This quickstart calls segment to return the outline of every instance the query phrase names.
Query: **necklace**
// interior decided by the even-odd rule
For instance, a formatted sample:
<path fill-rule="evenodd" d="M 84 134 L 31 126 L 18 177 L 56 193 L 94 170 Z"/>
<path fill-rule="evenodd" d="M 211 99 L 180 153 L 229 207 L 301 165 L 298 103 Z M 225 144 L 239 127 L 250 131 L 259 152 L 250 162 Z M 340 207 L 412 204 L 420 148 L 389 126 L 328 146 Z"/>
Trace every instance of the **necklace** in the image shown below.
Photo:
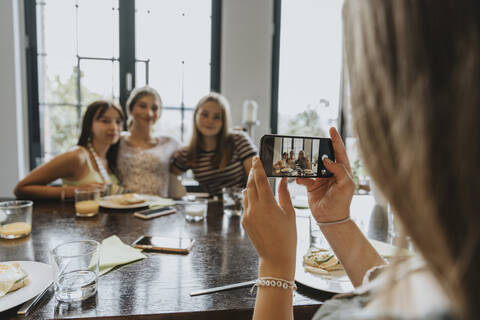
<path fill-rule="evenodd" d="M 111 180 L 99 156 L 98 156 L 91 143 L 88 143 L 88 148 L 94 157 L 95 161 L 103 179 L 106 184 L 109 185 L 111 184 Z"/>

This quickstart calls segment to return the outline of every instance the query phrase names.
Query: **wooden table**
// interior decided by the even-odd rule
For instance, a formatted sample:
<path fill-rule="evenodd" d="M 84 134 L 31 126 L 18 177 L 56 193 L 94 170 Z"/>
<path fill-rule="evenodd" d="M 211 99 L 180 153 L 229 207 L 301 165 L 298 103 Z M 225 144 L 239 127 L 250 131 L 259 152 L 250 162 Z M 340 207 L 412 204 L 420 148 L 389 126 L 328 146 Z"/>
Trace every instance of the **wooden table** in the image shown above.
<path fill-rule="evenodd" d="M 100 241 L 115 234 L 125 243 L 130 244 L 142 234 L 172 237 L 187 237 L 196 239 L 196 244 L 188 255 L 157 253 L 146 253 L 146 259 L 123 266 L 99 278 L 97 295 L 81 303 L 69 304 L 56 302 L 51 290 L 27 319 L 73 318 L 150 319 L 249 319 L 253 311 L 255 296 L 250 294 L 250 288 L 246 288 L 192 297 L 188 293 L 195 290 L 251 280 L 257 278 L 257 255 L 237 217 L 230 218 L 224 215 L 221 204 L 210 203 L 206 222 L 188 223 L 179 213 L 145 221 L 134 217 L 131 212 L 102 212 L 94 218 L 75 218 L 73 202 L 36 201 L 34 205 L 32 234 L 24 239 L 14 240 L 0 240 L 0 261 L 23 260 L 49 263 L 49 250 L 62 243 L 73 240 L 90 239 Z M 295 319 L 310 319 L 324 300 L 330 298 L 331 294 L 316 291 L 301 285 L 294 296 Z M 21 319 L 16 315 L 17 307 L 0 314 L 0 319 Z M 308 230 L 303 229 L 299 233 L 308 234 Z M 379 229 L 373 225 L 372 230 Z"/>

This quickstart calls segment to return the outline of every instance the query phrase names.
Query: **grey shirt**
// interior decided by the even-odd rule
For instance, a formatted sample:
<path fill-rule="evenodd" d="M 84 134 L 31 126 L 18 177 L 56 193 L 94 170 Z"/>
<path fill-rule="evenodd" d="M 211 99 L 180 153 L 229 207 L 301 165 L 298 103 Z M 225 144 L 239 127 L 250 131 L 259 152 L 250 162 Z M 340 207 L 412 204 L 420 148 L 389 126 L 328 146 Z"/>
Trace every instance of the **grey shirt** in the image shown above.
<path fill-rule="evenodd" d="M 315 314 L 312 320 L 363 320 L 378 319 L 401 320 L 455 320 L 447 305 L 444 310 L 436 310 L 419 317 L 405 316 L 405 312 L 381 311 L 374 308 L 365 308 L 373 299 L 380 286 L 384 286 L 386 280 L 391 275 L 385 272 L 386 266 L 379 266 L 371 269 L 365 276 L 363 280 L 362 286 L 353 291 L 352 293 L 340 294 L 325 302 Z M 401 264 L 396 271 L 397 281 L 406 281 L 406 277 L 418 271 L 425 270 L 425 264 L 421 258 L 417 256 Z"/>

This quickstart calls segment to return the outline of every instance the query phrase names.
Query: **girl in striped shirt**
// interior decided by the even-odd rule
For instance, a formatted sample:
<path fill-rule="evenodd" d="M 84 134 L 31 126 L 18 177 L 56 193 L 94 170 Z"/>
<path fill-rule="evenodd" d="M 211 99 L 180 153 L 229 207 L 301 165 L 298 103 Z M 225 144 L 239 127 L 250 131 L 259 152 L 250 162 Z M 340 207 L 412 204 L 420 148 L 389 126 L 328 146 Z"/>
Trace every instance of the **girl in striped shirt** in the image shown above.
<path fill-rule="evenodd" d="M 171 172 L 179 175 L 192 168 L 195 179 L 212 195 L 220 193 L 223 187 L 245 187 L 248 174 L 252 165 L 252 157 L 257 154 L 257 149 L 248 136 L 243 131 L 230 131 L 231 121 L 229 103 L 225 97 L 217 93 L 210 93 L 202 98 L 195 108 L 193 118 L 194 119 L 192 136 L 189 145 L 179 150 L 174 156 L 170 168 Z"/>

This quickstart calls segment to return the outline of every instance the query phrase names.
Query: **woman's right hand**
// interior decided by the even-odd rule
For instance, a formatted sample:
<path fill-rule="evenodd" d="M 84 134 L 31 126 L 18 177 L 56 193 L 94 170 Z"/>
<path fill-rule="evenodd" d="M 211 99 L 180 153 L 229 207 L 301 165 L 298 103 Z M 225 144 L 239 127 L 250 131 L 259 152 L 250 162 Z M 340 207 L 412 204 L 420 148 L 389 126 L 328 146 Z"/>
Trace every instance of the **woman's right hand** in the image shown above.
<path fill-rule="evenodd" d="M 253 165 L 248 178 L 247 187 L 244 191 L 244 213 L 242 219 L 242 224 L 250 239 L 257 251 L 259 256 L 259 276 L 270 276 L 277 277 L 288 280 L 293 280 L 295 272 L 296 250 L 297 239 L 295 213 L 287 186 L 287 182 L 286 177 L 282 179 L 279 186 L 278 193 L 279 201 L 276 201 L 267 179 L 263 166 L 259 158 L 255 157 L 253 161 Z"/>
<path fill-rule="evenodd" d="M 329 178 L 319 178 L 313 179 L 297 178 L 297 183 L 305 186 L 307 190 L 309 204 L 312 214 L 317 222 L 321 223 L 341 220 L 347 218 L 349 215 L 350 206 L 355 187 L 353 180 L 349 162 L 343 142 L 339 134 L 335 128 L 330 128 L 330 135 L 334 150 L 336 163 L 327 158 L 323 162 L 325 166 L 334 176 Z"/>

